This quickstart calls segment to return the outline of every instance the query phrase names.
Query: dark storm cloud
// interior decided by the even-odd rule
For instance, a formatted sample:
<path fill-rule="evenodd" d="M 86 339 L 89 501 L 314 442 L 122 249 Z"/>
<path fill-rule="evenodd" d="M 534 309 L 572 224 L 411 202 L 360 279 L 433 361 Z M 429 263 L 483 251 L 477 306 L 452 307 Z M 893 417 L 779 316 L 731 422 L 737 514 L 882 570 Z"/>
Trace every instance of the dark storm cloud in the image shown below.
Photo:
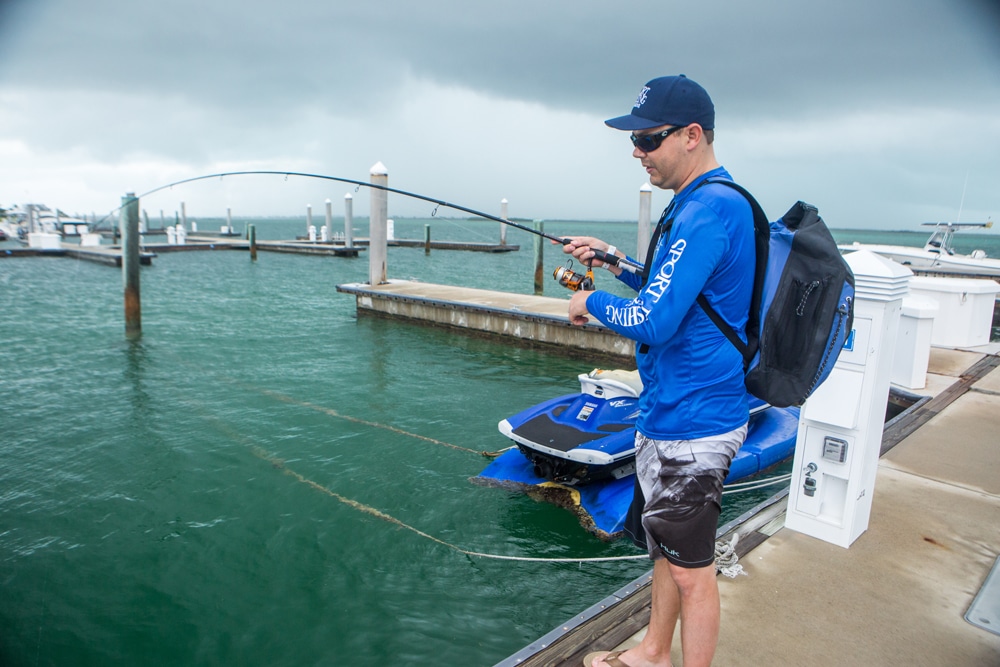
<path fill-rule="evenodd" d="M 357 174 L 379 160 L 429 188 L 517 198 L 539 216 L 555 206 L 544 182 L 555 176 L 568 177 L 580 192 L 607 190 L 622 202 L 583 203 L 570 194 L 555 214 L 624 217 L 633 211 L 635 182 L 645 176 L 628 154 L 628 141 L 602 126 L 601 119 L 627 112 L 642 83 L 658 75 L 683 72 L 705 85 L 717 103 L 720 158 L 772 208 L 799 197 L 811 198 L 846 224 L 885 224 L 953 214 L 963 201 L 971 216 L 988 215 L 994 205 L 995 147 L 1000 141 L 1000 16 L 996 0 L 845 0 L 835 3 L 806 3 L 799 0 L 728 0 L 710 5 L 642 0 L 598 4 L 567 0 L 474 3 L 445 0 L 414 2 L 147 0 L 0 0 L 0 163 L 0 182 L 17 183 L 18 199 L 40 191 L 102 191 L 116 180 L 163 179 L 227 165 L 307 166 Z"/>
<path fill-rule="evenodd" d="M 557 108 L 616 114 L 647 78 L 684 70 L 744 114 L 784 114 L 792 104 L 798 110 L 862 107 L 880 103 L 916 104 L 942 100 L 976 101 L 982 82 L 996 83 L 1000 60 L 996 12 L 989 2 L 974 0 L 852 0 L 823 4 L 793 1 L 733 2 L 707 7 L 675 2 L 639 2 L 598 6 L 574 1 L 479 3 L 438 0 L 423 2 L 147 2 L 38 0 L 7 23 L 5 52 L 32 51 L 30 60 L 2 58 L 0 82 L 81 88 L 143 91 L 191 97 L 221 106 L 239 105 L 246 113 L 285 109 L 297 103 L 314 103 L 346 111 L 365 111 L 398 101 L 394 92 L 405 73 L 515 99 L 532 100 Z M 983 102 L 997 102 L 995 85 Z"/>

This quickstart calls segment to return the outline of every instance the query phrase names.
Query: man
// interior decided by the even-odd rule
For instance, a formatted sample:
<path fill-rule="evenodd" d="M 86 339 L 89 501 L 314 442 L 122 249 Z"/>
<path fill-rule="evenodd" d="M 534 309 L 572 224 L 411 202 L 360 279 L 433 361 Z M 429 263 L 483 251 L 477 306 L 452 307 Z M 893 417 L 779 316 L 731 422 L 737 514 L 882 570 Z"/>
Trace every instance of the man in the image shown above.
<path fill-rule="evenodd" d="M 563 250 L 583 262 L 605 267 L 639 294 L 629 301 L 602 291 L 576 292 L 569 303 L 569 318 L 578 326 L 592 317 L 637 343 L 637 365 L 644 385 L 636 434 L 637 489 L 626 530 L 637 544 L 648 549 L 654 564 L 651 613 L 648 631 L 638 646 L 623 652 L 592 654 L 586 662 L 597 667 L 634 667 L 670 665 L 671 642 L 679 619 L 683 667 L 710 665 L 718 639 L 720 606 L 714 561 L 715 534 L 721 507 L 722 485 L 731 461 L 746 436 L 748 413 L 742 356 L 696 302 L 699 293 L 745 339 L 755 264 L 752 211 L 745 197 L 725 185 L 705 183 L 706 178 L 731 178 L 716 160 L 713 149 L 715 110 L 708 93 L 698 84 L 682 75 L 657 78 L 644 85 L 630 114 L 605 121 L 609 127 L 632 132 L 633 154 L 647 171 L 651 184 L 674 191 L 673 200 L 664 212 L 646 258 L 647 276 L 638 276 L 594 259 L 593 249 L 621 255 L 607 243 L 592 237 L 573 237 Z"/>

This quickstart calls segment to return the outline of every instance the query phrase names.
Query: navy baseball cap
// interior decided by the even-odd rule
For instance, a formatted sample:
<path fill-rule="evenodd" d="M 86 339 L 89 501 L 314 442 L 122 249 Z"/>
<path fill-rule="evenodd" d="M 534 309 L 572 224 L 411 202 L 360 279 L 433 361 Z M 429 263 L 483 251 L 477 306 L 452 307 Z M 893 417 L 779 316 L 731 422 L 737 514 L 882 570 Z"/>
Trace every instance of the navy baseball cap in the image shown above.
<path fill-rule="evenodd" d="M 700 85 L 682 75 L 660 77 L 649 81 L 641 90 L 634 104 L 630 114 L 606 120 L 605 124 L 615 129 L 631 131 L 647 129 L 668 125 L 681 126 L 697 123 L 705 130 L 714 130 L 715 111 L 713 103 L 707 92 Z"/>

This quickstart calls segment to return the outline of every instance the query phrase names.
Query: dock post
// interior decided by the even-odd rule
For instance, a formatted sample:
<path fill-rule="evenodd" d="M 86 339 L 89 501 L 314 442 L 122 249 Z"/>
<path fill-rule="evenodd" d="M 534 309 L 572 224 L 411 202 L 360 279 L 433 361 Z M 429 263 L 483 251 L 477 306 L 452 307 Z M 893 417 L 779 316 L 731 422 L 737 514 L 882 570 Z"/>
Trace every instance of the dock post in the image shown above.
<path fill-rule="evenodd" d="M 312 218 L 312 209 L 311 204 L 307 204 L 306 209 L 306 219 L 307 217 L 306 231 L 308 236 L 310 233 L 310 229 L 312 229 L 311 235 L 315 238 L 315 229 L 313 225 Z M 314 240 L 314 238 L 310 238 L 310 240 Z"/>
<path fill-rule="evenodd" d="M 140 264 L 139 249 L 139 201 L 133 193 L 127 193 L 122 199 L 122 206 L 120 210 L 120 223 L 122 238 L 122 264 L 124 287 L 125 332 L 128 339 L 135 339 L 141 336 Z"/>
<path fill-rule="evenodd" d="M 349 192 L 345 196 L 345 219 L 344 242 L 345 248 L 349 249 L 353 247 L 353 197 Z"/>
<path fill-rule="evenodd" d="M 182 201 L 180 204 L 180 225 L 186 229 L 187 227 L 186 208 L 186 204 Z"/>
<path fill-rule="evenodd" d="M 646 260 L 645 255 L 650 238 L 650 234 L 652 186 L 647 182 L 640 187 L 639 207 L 637 241 L 637 259 L 644 264 Z"/>
<path fill-rule="evenodd" d="M 424 224 L 424 244 L 425 254 L 428 255 L 430 254 L 431 246 L 431 229 L 429 224 Z"/>
<path fill-rule="evenodd" d="M 534 293 L 537 295 L 542 295 L 544 291 L 544 274 L 543 257 L 544 241 L 543 237 L 539 235 L 534 235 L 534 257 L 535 261 L 534 280 Z M 541 221 L 535 221 L 534 226 L 535 230 L 539 232 L 544 232 L 544 223 Z"/>
<path fill-rule="evenodd" d="M 250 259 L 255 262 L 257 258 L 257 251 L 256 234 L 255 225 L 247 224 L 247 236 L 249 243 Z"/>
<path fill-rule="evenodd" d="M 226 232 L 227 234 L 232 235 L 234 232 L 232 224 L 231 207 L 227 207 L 226 218 L 227 219 Z"/>
<path fill-rule="evenodd" d="M 386 282 L 387 270 L 387 245 L 388 193 L 384 188 L 388 185 L 388 173 L 386 167 L 379 161 L 370 169 L 370 181 L 373 186 L 371 190 L 369 245 L 370 258 L 369 271 L 369 284 L 373 287 Z"/>
<path fill-rule="evenodd" d="M 508 224 L 500 223 L 500 245 L 506 245 L 507 231 Z M 508 200 L 504 197 L 501 201 L 501 219 L 508 220 Z"/>
<path fill-rule="evenodd" d="M 334 235 L 332 227 L 332 202 L 328 197 L 325 201 L 325 226 L 326 232 L 324 236 L 324 241 L 328 240 L 332 241 Z"/>

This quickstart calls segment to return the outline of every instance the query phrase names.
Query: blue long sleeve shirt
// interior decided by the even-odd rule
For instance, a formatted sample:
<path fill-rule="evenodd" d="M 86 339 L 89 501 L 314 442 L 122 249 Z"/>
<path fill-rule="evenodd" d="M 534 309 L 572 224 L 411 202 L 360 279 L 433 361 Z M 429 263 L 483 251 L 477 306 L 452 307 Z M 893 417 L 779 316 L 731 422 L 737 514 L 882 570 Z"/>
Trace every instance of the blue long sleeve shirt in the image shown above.
<path fill-rule="evenodd" d="M 702 175 L 674 196 L 665 216 L 674 220 L 669 235 L 663 234 L 648 262 L 652 262 L 647 284 L 642 286 L 640 277 L 624 271 L 618 279 L 639 292 L 631 301 L 599 290 L 588 296 L 587 310 L 607 327 L 637 342 L 637 366 L 644 385 L 636 429 L 648 438 L 669 440 L 698 438 L 725 433 L 742 425 L 749 419 L 742 356 L 696 302 L 697 295 L 704 293 L 710 305 L 733 327 L 744 341 L 752 290 L 755 259 L 753 216 L 749 203 L 740 193 L 724 185 L 698 185 L 707 178 L 732 178 L 722 167 Z M 638 351 L 642 344 L 649 346 L 647 352 Z"/>

